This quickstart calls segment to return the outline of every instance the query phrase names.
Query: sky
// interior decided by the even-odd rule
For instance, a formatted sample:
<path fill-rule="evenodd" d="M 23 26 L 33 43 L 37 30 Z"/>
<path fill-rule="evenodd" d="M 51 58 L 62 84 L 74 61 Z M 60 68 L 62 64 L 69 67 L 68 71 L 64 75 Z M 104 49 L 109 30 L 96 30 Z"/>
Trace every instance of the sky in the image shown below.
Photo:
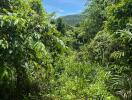
<path fill-rule="evenodd" d="M 57 14 L 57 16 L 63 16 L 67 15 L 76 14 L 81 13 L 79 12 L 83 11 L 85 3 L 86 3 L 86 0 L 43 0 L 43 3 L 44 7 L 48 13 L 56 12 Z"/>

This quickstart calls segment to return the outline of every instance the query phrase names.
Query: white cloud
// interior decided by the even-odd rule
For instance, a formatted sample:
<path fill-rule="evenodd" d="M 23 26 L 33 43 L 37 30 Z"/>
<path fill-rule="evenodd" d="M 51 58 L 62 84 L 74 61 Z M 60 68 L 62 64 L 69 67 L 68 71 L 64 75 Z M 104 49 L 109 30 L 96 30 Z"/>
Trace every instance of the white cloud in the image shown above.
<path fill-rule="evenodd" d="M 62 9 L 57 9 L 57 12 L 62 13 L 65 11 Z"/>

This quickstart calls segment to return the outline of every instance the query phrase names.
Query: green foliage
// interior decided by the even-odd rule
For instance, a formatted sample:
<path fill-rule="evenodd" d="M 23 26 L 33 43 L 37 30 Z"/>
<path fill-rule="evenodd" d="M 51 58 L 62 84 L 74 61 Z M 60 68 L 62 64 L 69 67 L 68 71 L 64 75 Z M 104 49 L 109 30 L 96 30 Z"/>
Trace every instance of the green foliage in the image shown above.
<path fill-rule="evenodd" d="M 123 23 L 124 25 L 116 25 L 120 27 L 120 26 L 124 26 L 125 24 L 125 26 L 123 30 L 119 30 L 121 29 L 119 28 L 113 32 L 113 35 L 112 33 L 113 29 L 111 29 L 108 25 L 109 21 L 110 22 L 112 23 L 111 26 L 113 27 L 114 22 L 113 24 L 112 22 L 109 18 L 111 18 L 111 16 L 109 16 L 108 19 L 108 20 L 104 26 L 104 30 L 99 32 L 91 43 L 90 42 L 89 48 L 91 59 L 97 60 L 96 59 L 96 57 L 98 61 L 102 63 L 106 63 L 106 61 L 111 62 L 111 63 L 114 62 L 119 64 L 123 64 L 123 61 L 125 65 L 127 64 L 131 65 L 130 60 L 131 60 L 131 56 L 129 59 L 129 56 L 131 52 L 131 19 L 130 21 L 131 17 L 129 16 L 127 16 L 127 19 L 125 17 L 126 21 L 128 18 L 129 20 L 129 22 L 127 23 Z M 122 5 L 122 1 L 121 4 L 120 3 L 118 4 L 114 4 L 116 5 Z M 124 18 L 122 19 L 121 17 L 120 21 L 123 20 L 124 20 Z M 127 0 L 126 2 L 126 6 L 128 6 L 127 4 Z M 108 7 L 111 8 L 111 7 L 112 6 Z M 125 5 L 124 3 L 123 5 Z M 115 9 L 114 7 L 113 9 Z M 115 21 L 114 19 L 113 21 Z M 96 55 L 98 56 L 95 56 Z M 101 60 L 103 61 L 100 61 Z"/>
<path fill-rule="evenodd" d="M 66 27 L 65 23 L 64 23 L 62 18 L 58 18 L 56 22 L 57 30 L 63 34 L 65 34 L 65 30 L 66 32 L 65 27 Z"/>
<path fill-rule="evenodd" d="M 108 19 L 105 24 L 106 24 L 106 27 L 104 27 L 108 29 L 107 30 L 114 32 L 120 30 L 121 30 L 127 27 L 127 24 L 130 22 L 131 18 L 132 14 L 131 16 L 132 12 L 131 9 L 132 5 L 132 1 L 130 0 L 121 0 L 120 2 L 108 7 L 107 10 L 107 19 Z"/>
<path fill-rule="evenodd" d="M 41 0 L 29 0 L 26 2 L 23 0 L 14 0 L 10 1 L 4 1 L 3 5 L 1 4 L 2 10 L 1 8 L 0 21 L 0 34 L 1 32 L 0 39 L 0 66 L 6 70 L 0 72 L 1 82 L 1 86 L 5 85 L 5 88 L 1 90 L 1 99 L 9 100 L 10 97 L 14 100 L 22 100 L 26 97 L 30 99 L 32 99 L 31 96 L 36 96 L 35 100 L 39 100 L 47 97 L 48 91 L 49 91 L 49 87 L 47 87 L 48 82 L 49 73 L 51 73 L 49 69 L 53 68 L 52 67 L 51 62 L 52 64 L 52 58 L 50 52 L 56 52 L 60 53 L 60 51 L 64 50 L 65 47 L 62 41 L 57 38 L 53 33 L 57 34 L 57 32 L 54 27 L 50 26 L 49 23 L 48 15 L 46 13 L 43 9 L 41 2 Z M 15 79 L 9 76 L 8 73 L 5 68 L 10 69 L 14 68 L 13 69 L 15 70 L 13 76 L 14 74 Z M 9 83 L 14 86 L 13 89 L 8 87 L 9 86 L 4 84 Z M 6 78 L 6 82 L 2 81 L 5 77 Z M 51 40 L 53 40 L 49 43 L 47 42 Z M 52 44 L 54 44 L 54 48 L 53 49 Z M 11 90 L 13 92 L 7 92 Z M 44 94 L 46 95 L 42 95 L 42 93 Z M 11 84 L 10 82 L 11 79 Z"/>
<path fill-rule="evenodd" d="M 121 0 L 116 3 L 107 7 L 106 10 L 106 20 L 104 23 L 103 30 L 97 33 L 97 34 L 93 40 L 88 44 L 86 49 L 87 51 L 87 59 L 90 59 L 90 61 L 99 63 L 100 64 L 107 66 L 109 71 L 111 71 L 112 79 L 111 79 L 108 81 L 112 84 L 107 85 L 111 87 L 115 85 L 118 87 L 109 88 L 112 93 L 116 96 L 117 96 L 122 100 L 130 100 L 131 98 L 131 93 L 127 93 L 131 91 L 131 86 L 127 85 L 128 86 L 124 85 L 126 81 L 127 84 L 131 83 L 131 65 L 132 65 L 131 60 L 131 37 L 132 32 L 131 31 L 131 19 L 132 17 L 130 7 L 131 9 L 131 0 Z M 118 76 L 120 75 L 121 77 L 116 78 L 116 76 Z M 127 76 L 127 78 L 125 78 L 123 77 Z"/>
<path fill-rule="evenodd" d="M 132 98 L 132 89 L 131 91 L 132 84 L 132 80 L 130 76 L 126 75 L 118 76 L 120 75 L 115 75 L 111 77 L 109 83 L 108 81 L 109 90 L 112 92 L 122 100 L 131 100 Z"/>
<path fill-rule="evenodd" d="M 98 32 L 102 29 L 103 22 L 106 20 L 106 14 L 105 9 L 110 3 L 106 0 L 92 0 L 90 4 L 89 3 L 85 10 L 84 12 L 83 12 L 86 17 L 84 21 L 82 22 L 81 27 L 83 29 L 84 33 L 82 36 L 83 40 L 84 38 L 84 43 L 86 43 L 91 41 L 91 39 L 93 39 L 97 33 Z"/>
<path fill-rule="evenodd" d="M 71 54 L 68 56 L 64 57 L 65 55 L 61 57 L 59 55 L 59 57 L 56 61 L 56 66 L 55 64 L 57 70 L 55 72 L 56 78 L 57 79 L 53 81 L 53 84 L 57 84 L 52 88 L 54 88 L 52 92 L 53 96 L 55 99 L 66 100 L 71 100 L 75 99 L 75 100 L 100 99 L 105 99 L 112 100 L 112 99 L 116 100 L 116 98 L 110 94 L 107 90 L 107 88 L 105 84 L 105 82 L 108 78 L 109 77 L 109 73 L 104 69 L 99 66 L 100 65 L 95 64 L 91 64 L 84 62 L 80 62 L 76 61 L 76 53 L 75 52 L 70 52 L 75 55 L 70 56 Z M 61 73 L 56 73 L 59 72 Z"/>
<path fill-rule="evenodd" d="M 2 0 L 0 3 L 0 100 L 10 100 L 8 99 L 16 100 L 132 100 L 132 77 L 131 79 L 132 72 L 132 10 L 131 12 L 132 5 L 132 0 L 91 0 L 89 5 L 88 5 L 83 13 L 86 16 L 84 21 L 83 19 L 84 17 L 80 15 L 68 16 L 60 18 L 56 20 L 54 19 L 44 11 L 41 0 Z M 74 24 L 80 22 L 80 20 L 83 20 L 82 24 L 75 26 L 71 26 L 66 24 L 67 20 Z"/>

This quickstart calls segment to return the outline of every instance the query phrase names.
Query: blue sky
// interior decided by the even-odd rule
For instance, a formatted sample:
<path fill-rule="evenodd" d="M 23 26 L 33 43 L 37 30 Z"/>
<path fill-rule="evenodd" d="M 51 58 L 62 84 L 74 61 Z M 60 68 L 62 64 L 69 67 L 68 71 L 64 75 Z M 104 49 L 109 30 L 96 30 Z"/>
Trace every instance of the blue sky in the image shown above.
<path fill-rule="evenodd" d="M 86 0 L 43 0 L 43 4 L 47 12 L 51 13 L 52 12 L 56 12 L 58 16 L 63 16 L 67 15 L 81 13 L 79 12 L 83 11 L 85 3 L 86 3 Z"/>

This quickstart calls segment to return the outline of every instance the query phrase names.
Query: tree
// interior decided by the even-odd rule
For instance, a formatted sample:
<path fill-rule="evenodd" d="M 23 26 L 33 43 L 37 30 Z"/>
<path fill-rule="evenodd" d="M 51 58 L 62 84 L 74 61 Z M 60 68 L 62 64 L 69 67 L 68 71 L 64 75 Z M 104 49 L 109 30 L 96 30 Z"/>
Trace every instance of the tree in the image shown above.
<path fill-rule="evenodd" d="M 63 21 L 62 18 L 58 18 L 56 22 L 56 26 L 58 31 L 62 33 L 64 35 L 66 31 L 65 27 L 66 29 L 66 26 Z"/>
<path fill-rule="evenodd" d="M 49 22 L 48 16 L 44 10 L 43 9 L 41 2 L 41 0 L 28 0 L 26 3 L 25 0 L 15 0 L 7 1 L 3 0 L 2 4 L 0 3 L 1 10 L 0 19 L 0 62 L 1 68 L 0 75 L 2 82 L 0 85 L 5 87 L 3 88 L 0 94 L 2 98 L 0 99 L 9 100 L 10 97 L 14 100 L 24 100 L 22 99 L 27 98 L 31 99 L 33 95 L 37 99 L 39 100 L 43 98 L 47 98 L 46 94 L 48 93 L 49 89 L 50 88 L 46 85 L 49 84 L 49 73 L 52 73 L 47 69 L 52 68 L 51 61 L 51 56 L 49 53 L 49 51 L 54 49 L 55 53 L 57 50 L 61 51 L 61 50 L 64 46 L 62 41 L 52 33 L 57 34 L 57 32 L 54 27 L 53 27 L 48 24 Z M 10 83 L 12 87 L 10 88 L 7 83 Z M 8 77 L 5 82 L 4 77 Z M 51 45 L 54 44 L 54 47 Z"/>

